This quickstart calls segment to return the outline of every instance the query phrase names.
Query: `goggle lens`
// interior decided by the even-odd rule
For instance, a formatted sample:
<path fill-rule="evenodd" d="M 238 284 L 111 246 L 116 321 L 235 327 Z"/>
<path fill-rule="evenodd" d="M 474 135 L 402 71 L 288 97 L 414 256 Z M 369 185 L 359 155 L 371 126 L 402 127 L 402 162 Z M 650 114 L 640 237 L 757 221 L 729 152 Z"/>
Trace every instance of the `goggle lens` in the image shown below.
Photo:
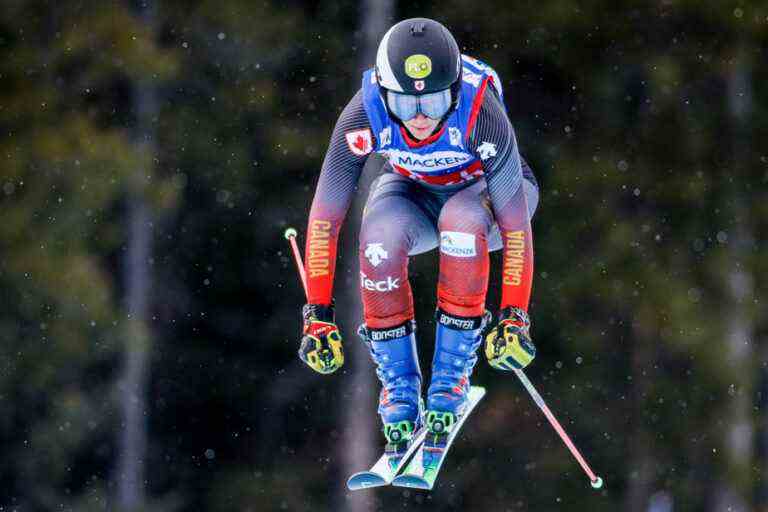
<path fill-rule="evenodd" d="M 402 121 L 407 121 L 413 118 L 420 112 L 432 119 L 439 120 L 447 113 L 451 106 L 452 100 L 450 88 L 441 91 L 419 95 L 414 95 L 398 93 L 391 91 L 387 91 L 387 103 L 390 111 Z"/>

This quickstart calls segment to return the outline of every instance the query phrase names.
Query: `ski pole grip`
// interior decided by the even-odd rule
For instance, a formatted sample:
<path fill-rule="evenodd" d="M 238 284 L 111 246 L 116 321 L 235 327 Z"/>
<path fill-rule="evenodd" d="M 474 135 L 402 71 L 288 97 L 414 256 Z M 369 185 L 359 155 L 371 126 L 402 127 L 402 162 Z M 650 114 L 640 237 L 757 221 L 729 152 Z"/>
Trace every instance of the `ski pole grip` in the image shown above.
<path fill-rule="evenodd" d="M 308 298 L 307 280 L 303 262 L 296 240 L 297 232 L 294 228 L 287 228 L 284 233 L 284 237 L 288 240 L 291 246 L 294 258 L 302 283 L 306 297 Z"/>

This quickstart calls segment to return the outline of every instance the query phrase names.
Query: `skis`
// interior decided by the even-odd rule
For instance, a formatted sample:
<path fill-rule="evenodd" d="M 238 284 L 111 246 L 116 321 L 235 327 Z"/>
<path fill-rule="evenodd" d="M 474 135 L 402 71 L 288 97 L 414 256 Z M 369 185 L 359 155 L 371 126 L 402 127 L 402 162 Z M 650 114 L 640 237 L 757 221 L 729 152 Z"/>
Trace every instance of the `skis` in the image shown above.
<path fill-rule="evenodd" d="M 392 485 L 397 486 L 432 490 L 442 465 L 452 444 L 461 429 L 464 422 L 485 394 L 485 388 L 472 386 L 469 393 L 469 403 L 466 411 L 459 419 L 443 443 L 438 446 L 433 446 L 428 442 L 423 443 L 405 470 L 392 481 Z"/>
<path fill-rule="evenodd" d="M 412 455 L 424 441 L 427 431 L 426 427 L 422 427 L 414 435 L 413 441 L 401 458 L 396 461 L 391 461 L 390 456 L 385 453 L 379 459 L 368 471 L 359 472 L 352 475 L 348 480 L 347 485 L 350 490 L 357 490 L 388 485 L 390 484 L 397 474 L 401 471 Z"/>
<path fill-rule="evenodd" d="M 464 422 L 485 394 L 485 388 L 472 386 L 469 393 L 469 401 L 466 412 L 459 418 L 444 442 L 437 447 L 424 442 L 427 434 L 427 428 L 423 428 L 415 434 L 414 440 L 404 455 L 394 466 L 390 464 L 389 457 L 385 454 L 372 466 L 370 470 L 354 474 L 349 479 L 347 485 L 350 490 L 356 490 L 388 485 L 432 490 L 441 467 L 452 444 L 461 429 Z M 410 463 L 405 467 L 410 458 Z"/>

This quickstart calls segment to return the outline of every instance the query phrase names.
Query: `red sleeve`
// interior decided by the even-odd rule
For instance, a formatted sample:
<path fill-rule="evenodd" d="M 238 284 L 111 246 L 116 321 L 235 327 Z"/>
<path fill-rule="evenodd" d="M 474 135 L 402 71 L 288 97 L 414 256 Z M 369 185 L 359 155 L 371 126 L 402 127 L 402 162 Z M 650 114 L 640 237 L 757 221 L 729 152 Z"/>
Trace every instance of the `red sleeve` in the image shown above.
<path fill-rule="evenodd" d="M 373 139 L 369 122 L 362 103 L 362 95 L 359 90 L 341 114 L 335 128 L 326 154 L 310 212 L 307 230 L 305 253 L 305 268 L 307 276 L 308 303 L 326 305 L 331 304 L 339 233 L 356 188 L 358 180 L 368 156 L 373 148 Z"/>
<path fill-rule="evenodd" d="M 307 303 L 329 305 L 332 298 L 333 278 L 335 270 L 338 234 L 341 223 L 314 217 L 322 217 L 322 215 L 310 215 L 307 241 L 305 251 L 306 257 L 305 262 L 308 292 Z"/>
<path fill-rule="evenodd" d="M 525 193 L 525 181 L 526 167 L 520 157 L 515 133 L 503 105 L 497 95 L 488 91 L 495 91 L 494 87 L 489 89 L 484 96 L 482 105 L 478 114 L 476 127 L 469 145 L 483 162 L 489 195 L 496 219 L 502 235 L 503 245 L 502 289 L 501 308 L 513 306 L 527 311 L 531 294 L 533 274 L 533 243 L 532 232 Z"/>
<path fill-rule="evenodd" d="M 501 309 L 511 306 L 517 307 L 527 311 L 531 294 L 534 264 L 532 231 L 528 213 L 527 203 L 522 184 L 502 212 L 497 212 L 497 218 L 503 239 L 503 268 Z"/>

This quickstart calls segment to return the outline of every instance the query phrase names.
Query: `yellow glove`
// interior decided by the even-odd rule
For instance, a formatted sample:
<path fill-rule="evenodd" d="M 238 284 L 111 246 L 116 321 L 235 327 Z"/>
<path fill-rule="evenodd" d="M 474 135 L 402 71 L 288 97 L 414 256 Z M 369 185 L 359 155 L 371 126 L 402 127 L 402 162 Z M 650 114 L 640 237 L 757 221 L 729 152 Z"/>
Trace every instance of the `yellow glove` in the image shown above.
<path fill-rule="evenodd" d="M 486 337 L 485 346 L 485 355 L 490 365 L 498 370 L 509 371 L 513 369 L 522 369 L 529 365 L 535 357 L 536 351 L 529 334 L 529 327 L 530 323 L 526 312 L 518 308 L 510 307 L 502 310 L 500 322 L 490 332 Z"/>
<path fill-rule="evenodd" d="M 299 354 L 300 359 L 316 372 L 323 374 L 331 374 L 343 366 L 344 358 L 341 335 L 338 327 L 334 322 L 334 311 L 332 305 L 328 306 L 308 304 L 302 310 L 304 320 L 303 333 Z"/>

